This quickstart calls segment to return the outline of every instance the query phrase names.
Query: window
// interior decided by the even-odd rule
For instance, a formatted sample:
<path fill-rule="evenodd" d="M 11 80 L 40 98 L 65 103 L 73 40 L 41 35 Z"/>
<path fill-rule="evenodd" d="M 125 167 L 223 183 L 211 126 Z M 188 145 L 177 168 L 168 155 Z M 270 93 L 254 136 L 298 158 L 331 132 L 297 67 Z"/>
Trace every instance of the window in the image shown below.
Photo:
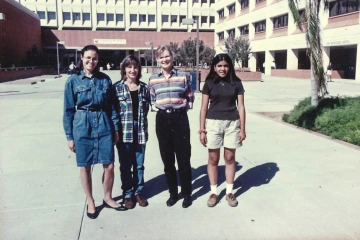
<path fill-rule="evenodd" d="M 162 23 L 166 23 L 169 22 L 169 16 L 167 15 L 162 15 Z"/>
<path fill-rule="evenodd" d="M 219 19 L 224 18 L 224 9 L 222 9 L 218 11 L 218 13 Z"/>
<path fill-rule="evenodd" d="M 274 29 L 282 27 L 284 27 L 288 26 L 288 16 L 287 14 L 285 15 L 273 18 L 273 23 Z"/>
<path fill-rule="evenodd" d="M 200 0 L 193 0 L 193 4 L 196 3 L 200 2 L 198 1 Z"/>
<path fill-rule="evenodd" d="M 90 13 L 83 13 L 83 21 L 90 21 Z"/>
<path fill-rule="evenodd" d="M 240 35 L 248 35 L 249 33 L 249 25 L 244 26 L 240 27 Z"/>
<path fill-rule="evenodd" d="M 305 14 L 305 10 L 303 9 L 299 11 L 300 18 L 300 22 L 302 23 L 306 22 Z"/>
<path fill-rule="evenodd" d="M 40 19 L 46 19 L 45 15 L 45 11 L 38 11 L 37 13 Z"/>
<path fill-rule="evenodd" d="M 140 14 L 139 17 L 139 21 L 140 23 L 145 22 L 146 22 L 146 15 L 144 14 Z"/>
<path fill-rule="evenodd" d="M 148 18 L 149 22 L 155 22 L 155 15 L 148 15 Z"/>
<path fill-rule="evenodd" d="M 98 23 L 105 20 L 105 14 L 103 13 L 97 13 L 97 21 Z"/>
<path fill-rule="evenodd" d="M 338 1 L 330 2 L 330 17 L 340 15 L 357 11 L 359 11 L 360 1 L 358 0 L 336 0 Z"/>
<path fill-rule="evenodd" d="M 71 20 L 70 13 L 71 12 L 63 12 L 63 18 L 64 22 L 66 20 Z"/>
<path fill-rule="evenodd" d="M 180 15 L 179 18 L 179 22 L 182 23 L 182 20 L 186 18 L 186 16 L 184 15 Z"/>
<path fill-rule="evenodd" d="M 236 13 L 235 12 L 235 4 L 231 4 L 233 5 L 228 6 L 229 15 Z"/>
<path fill-rule="evenodd" d="M 260 3 L 261 2 L 265 0 L 256 0 L 256 3 Z"/>
<path fill-rule="evenodd" d="M 255 32 L 261 32 L 266 30 L 266 20 L 265 20 L 255 23 Z"/>
<path fill-rule="evenodd" d="M 221 32 L 217 33 L 219 40 L 219 41 L 224 40 L 224 32 Z"/>
<path fill-rule="evenodd" d="M 172 0 L 170 1 L 176 3 L 178 1 L 176 0 Z"/>
<path fill-rule="evenodd" d="M 207 0 L 201 0 L 201 3 L 207 3 Z"/>
<path fill-rule="evenodd" d="M 171 23 L 176 23 L 177 21 L 177 16 L 175 15 L 171 15 Z"/>
<path fill-rule="evenodd" d="M 130 14 L 130 23 L 137 22 L 137 14 Z"/>
<path fill-rule="evenodd" d="M 50 12 L 46 13 L 48 14 L 48 20 L 56 20 L 56 13 L 54 12 Z"/>
<path fill-rule="evenodd" d="M 201 16 L 201 23 L 207 23 L 207 18 L 209 17 L 205 16 Z"/>
<path fill-rule="evenodd" d="M 215 2 L 215 0 L 210 0 L 210 4 L 214 4 Z"/>
<path fill-rule="evenodd" d="M 116 23 L 123 22 L 123 14 L 116 14 Z"/>
<path fill-rule="evenodd" d="M 73 15 L 73 21 L 80 20 L 80 13 L 76 12 L 73 12 L 72 17 Z"/>
<path fill-rule="evenodd" d="M 197 16 L 193 15 L 193 19 L 194 21 L 198 21 L 199 17 L 200 16 Z"/>
<path fill-rule="evenodd" d="M 114 14 L 107 14 L 106 13 L 107 23 L 112 22 L 114 22 Z"/>
<path fill-rule="evenodd" d="M 210 24 L 215 23 L 215 17 L 214 16 L 210 16 Z"/>
<path fill-rule="evenodd" d="M 242 0 L 240 1 L 241 9 L 243 9 L 248 8 L 249 4 L 249 0 Z"/>
<path fill-rule="evenodd" d="M 162 2 L 168 2 L 170 0 L 162 0 Z"/>
<path fill-rule="evenodd" d="M 180 2 L 186 2 L 186 0 L 180 0 Z"/>
<path fill-rule="evenodd" d="M 231 29 L 227 31 L 229 39 L 230 38 L 234 38 L 235 36 L 235 29 Z"/>

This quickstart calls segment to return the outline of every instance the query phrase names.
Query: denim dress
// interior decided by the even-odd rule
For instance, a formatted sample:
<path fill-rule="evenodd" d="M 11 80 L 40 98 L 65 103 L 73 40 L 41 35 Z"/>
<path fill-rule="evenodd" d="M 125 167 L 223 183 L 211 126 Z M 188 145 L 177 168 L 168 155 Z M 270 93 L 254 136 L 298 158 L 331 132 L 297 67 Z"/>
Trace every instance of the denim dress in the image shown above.
<path fill-rule="evenodd" d="M 74 140 L 76 155 L 77 167 L 84 167 L 94 164 L 110 164 L 114 162 L 114 151 L 113 144 L 114 130 L 118 131 L 118 117 L 113 105 L 112 96 L 112 83 L 109 77 L 105 74 L 99 72 L 94 74 L 90 79 L 81 71 L 79 75 L 73 74 L 69 77 L 65 85 L 64 100 L 64 109 L 63 124 L 67 140 Z"/>

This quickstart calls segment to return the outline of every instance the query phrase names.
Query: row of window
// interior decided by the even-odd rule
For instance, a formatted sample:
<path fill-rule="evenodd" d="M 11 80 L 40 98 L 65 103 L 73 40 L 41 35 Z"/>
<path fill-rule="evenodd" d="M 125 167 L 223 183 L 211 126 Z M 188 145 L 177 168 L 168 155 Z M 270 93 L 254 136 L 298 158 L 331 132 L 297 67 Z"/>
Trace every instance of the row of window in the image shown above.
<path fill-rule="evenodd" d="M 249 4 L 249 0 L 239 0 L 241 9 L 243 9 L 248 8 Z M 233 14 L 233 12 L 234 14 L 236 9 L 235 7 L 235 3 L 232 4 L 228 6 L 227 7 L 229 15 Z M 219 16 L 219 18 L 223 18 L 224 16 L 224 9 L 224 8 L 217 11 Z M 266 0 L 256 0 L 256 3 L 258 3 Z"/>
<path fill-rule="evenodd" d="M 330 17 L 340 15 L 358 11 L 360 10 L 360 1 L 358 0 L 339 0 L 331 2 L 330 3 L 329 11 L 330 13 Z"/>

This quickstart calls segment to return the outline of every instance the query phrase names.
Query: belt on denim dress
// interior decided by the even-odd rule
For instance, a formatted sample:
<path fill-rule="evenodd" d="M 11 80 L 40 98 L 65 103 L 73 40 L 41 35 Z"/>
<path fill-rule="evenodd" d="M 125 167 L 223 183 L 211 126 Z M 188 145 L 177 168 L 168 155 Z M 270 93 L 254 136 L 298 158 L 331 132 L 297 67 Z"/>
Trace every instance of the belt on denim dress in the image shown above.
<path fill-rule="evenodd" d="M 105 108 L 97 107 L 91 107 L 87 108 L 81 107 L 77 107 L 77 110 L 81 110 L 95 112 L 106 111 L 106 110 Z"/>

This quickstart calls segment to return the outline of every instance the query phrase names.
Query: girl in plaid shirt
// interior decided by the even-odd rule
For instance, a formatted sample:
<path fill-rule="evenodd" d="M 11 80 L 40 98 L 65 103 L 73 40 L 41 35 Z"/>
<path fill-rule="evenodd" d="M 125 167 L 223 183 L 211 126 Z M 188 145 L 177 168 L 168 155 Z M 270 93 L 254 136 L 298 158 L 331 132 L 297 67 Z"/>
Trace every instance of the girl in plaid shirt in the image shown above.
<path fill-rule="evenodd" d="M 133 196 L 139 205 L 144 207 L 148 205 L 147 201 L 141 194 L 144 184 L 144 166 L 145 148 L 148 137 L 148 126 L 147 115 L 149 110 L 150 98 L 149 88 L 145 83 L 140 81 L 141 75 L 141 64 L 138 58 L 132 55 L 128 55 L 121 63 L 121 74 L 122 80 L 114 84 L 114 93 L 117 104 L 116 108 L 120 119 L 119 123 L 120 137 L 117 147 L 120 166 L 120 171 L 122 183 L 122 187 L 124 198 L 124 204 L 126 208 L 130 209 L 134 207 Z"/>

